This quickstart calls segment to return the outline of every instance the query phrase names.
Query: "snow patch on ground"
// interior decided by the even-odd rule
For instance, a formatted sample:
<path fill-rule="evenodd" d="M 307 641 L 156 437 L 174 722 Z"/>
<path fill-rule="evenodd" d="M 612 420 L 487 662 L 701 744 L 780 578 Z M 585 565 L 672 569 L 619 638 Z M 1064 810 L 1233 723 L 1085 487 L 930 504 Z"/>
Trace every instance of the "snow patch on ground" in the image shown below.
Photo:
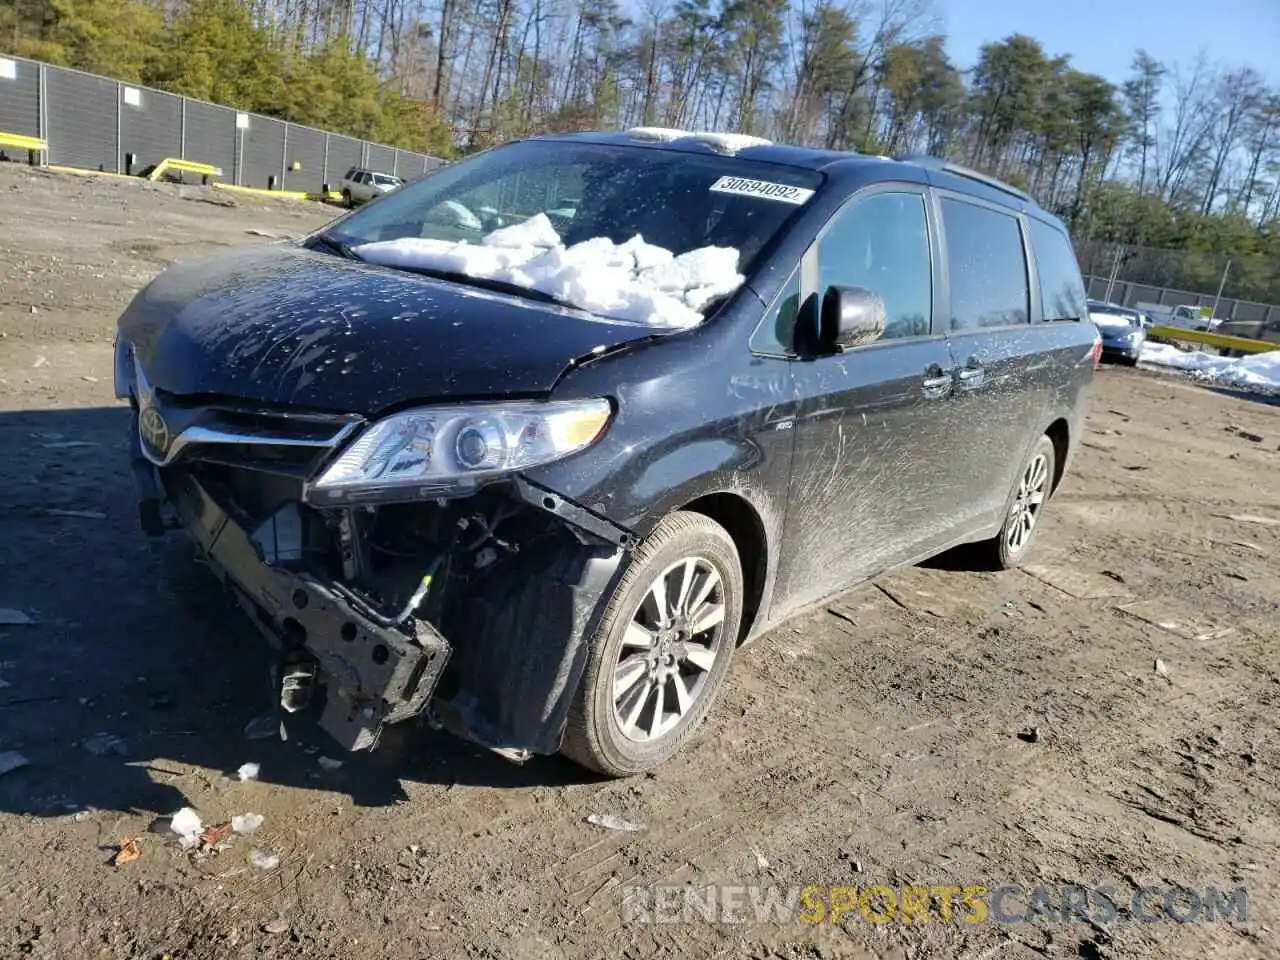
<path fill-rule="evenodd" d="M 1247 356 L 1242 358 L 1229 358 L 1198 351 L 1184 352 L 1171 345 L 1149 342 L 1143 345 L 1140 357 L 1141 362 L 1185 371 L 1201 379 L 1227 386 L 1248 389 L 1280 390 L 1280 350 Z"/>
<path fill-rule="evenodd" d="M 458 272 L 477 278 L 497 280 L 546 293 L 556 299 L 594 313 L 669 328 L 690 328 L 703 320 L 702 310 L 711 302 L 736 290 L 745 279 L 737 271 L 738 252 L 735 248 L 708 246 L 676 256 L 669 250 L 647 243 L 638 235 L 621 244 L 600 236 L 566 247 L 544 213 L 490 233 L 478 244 L 411 237 L 361 244 L 354 251 L 365 260 L 387 266 Z"/>

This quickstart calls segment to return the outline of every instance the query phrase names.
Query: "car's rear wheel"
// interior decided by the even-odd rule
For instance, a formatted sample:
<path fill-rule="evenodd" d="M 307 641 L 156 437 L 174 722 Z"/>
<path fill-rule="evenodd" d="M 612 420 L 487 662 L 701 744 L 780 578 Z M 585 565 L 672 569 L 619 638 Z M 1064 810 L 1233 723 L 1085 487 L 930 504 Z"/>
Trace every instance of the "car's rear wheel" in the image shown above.
<path fill-rule="evenodd" d="M 349 209 L 354 208 L 354 201 L 350 190 L 344 190 L 342 196 L 344 205 Z"/>
<path fill-rule="evenodd" d="M 733 540 L 721 526 L 701 514 L 677 512 L 665 517 L 635 552 L 610 601 L 600 625 L 590 643 L 585 671 L 566 728 L 562 752 L 581 765 L 613 777 L 629 776 L 651 770 L 673 755 L 701 723 L 715 700 L 732 658 L 741 619 L 743 584 L 740 562 Z"/>
<path fill-rule="evenodd" d="M 1018 477 L 999 536 L 980 545 L 989 564 L 998 569 L 1011 569 L 1020 565 L 1027 554 L 1039 524 L 1043 507 L 1051 495 L 1055 473 L 1056 452 L 1052 439 L 1042 435 Z"/>

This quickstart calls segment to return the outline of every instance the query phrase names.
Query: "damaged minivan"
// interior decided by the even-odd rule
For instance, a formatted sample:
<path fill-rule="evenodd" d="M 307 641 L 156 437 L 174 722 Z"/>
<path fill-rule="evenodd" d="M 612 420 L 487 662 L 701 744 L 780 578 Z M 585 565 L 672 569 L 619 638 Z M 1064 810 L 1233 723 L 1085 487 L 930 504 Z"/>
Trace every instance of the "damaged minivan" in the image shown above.
<path fill-rule="evenodd" d="M 115 390 L 133 409 L 130 439 L 142 528 L 153 536 L 180 527 L 278 652 L 279 704 L 286 711 L 315 710 L 325 731 L 350 751 L 375 747 L 385 726 L 420 716 L 513 759 L 558 752 L 612 777 L 647 771 L 674 754 L 711 710 L 736 650 L 790 615 L 882 572 L 964 544 L 996 568 L 1021 563 L 1075 448 L 1100 346 L 1064 226 L 1017 189 L 938 159 L 875 157 L 777 145 L 756 138 L 645 128 L 619 133 L 552 136 L 505 144 L 443 168 L 298 240 L 234 251 L 169 268 L 137 295 L 118 321 Z"/>

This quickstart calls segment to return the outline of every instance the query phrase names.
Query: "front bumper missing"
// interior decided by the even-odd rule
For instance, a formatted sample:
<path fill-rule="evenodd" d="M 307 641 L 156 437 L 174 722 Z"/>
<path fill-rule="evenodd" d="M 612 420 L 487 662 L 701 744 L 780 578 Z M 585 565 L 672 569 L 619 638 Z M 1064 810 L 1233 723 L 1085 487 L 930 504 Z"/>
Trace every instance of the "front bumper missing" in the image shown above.
<path fill-rule="evenodd" d="M 165 490 L 187 530 L 214 569 L 262 631 L 289 657 L 304 650 L 313 655 L 327 681 L 327 698 L 318 723 L 346 750 L 370 749 L 376 745 L 384 725 L 412 717 L 422 711 L 440 679 L 451 651 L 448 642 L 426 621 L 415 620 L 415 641 L 400 631 L 375 622 L 335 589 L 306 573 L 263 564 L 252 538 L 191 475 L 176 471 L 164 477 Z"/>
<path fill-rule="evenodd" d="M 432 714 L 450 731 L 514 759 L 557 752 L 584 667 L 587 648 L 624 567 L 622 557 L 635 544 L 634 536 L 564 497 L 516 477 L 508 489 L 513 502 L 527 507 L 542 533 L 526 541 L 499 563 L 486 559 L 486 576 L 459 594 L 446 588 L 431 624 L 416 616 L 388 616 L 346 585 L 319 574 L 304 560 L 298 504 L 287 505 L 263 522 L 245 516 L 198 472 L 181 467 L 155 468 L 142 453 L 136 427 L 130 432 L 133 467 L 143 528 L 149 535 L 183 527 L 226 587 L 281 654 L 283 707 L 290 709 L 291 683 L 302 690 L 303 703 L 313 680 L 320 681 L 328 694 L 319 724 L 344 748 L 357 750 L 375 747 L 384 725 L 415 717 L 430 703 Z"/>

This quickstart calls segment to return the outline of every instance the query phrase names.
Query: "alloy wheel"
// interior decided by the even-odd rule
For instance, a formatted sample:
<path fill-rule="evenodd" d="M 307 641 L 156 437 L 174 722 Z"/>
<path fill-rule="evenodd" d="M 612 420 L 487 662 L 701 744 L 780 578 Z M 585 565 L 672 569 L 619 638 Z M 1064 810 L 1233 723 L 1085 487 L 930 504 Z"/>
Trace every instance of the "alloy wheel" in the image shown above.
<path fill-rule="evenodd" d="M 703 557 L 688 557 L 668 566 L 655 578 L 629 621 L 613 672 L 610 691 L 618 730 L 632 741 L 654 741 L 673 731 L 708 689 L 708 678 L 723 643 L 726 608 L 723 582 L 715 567 Z"/>
<path fill-rule="evenodd" d="M 1021 478 L 1014 503 L 1011 508 L 1005 534 L 1007 547 L 1014 554 L 1024 549 L 1029 541 L 1047 492 L 1049 473 L 1048 458 L 1043 454 L 1037 454 L 1026 468 Z"/>

